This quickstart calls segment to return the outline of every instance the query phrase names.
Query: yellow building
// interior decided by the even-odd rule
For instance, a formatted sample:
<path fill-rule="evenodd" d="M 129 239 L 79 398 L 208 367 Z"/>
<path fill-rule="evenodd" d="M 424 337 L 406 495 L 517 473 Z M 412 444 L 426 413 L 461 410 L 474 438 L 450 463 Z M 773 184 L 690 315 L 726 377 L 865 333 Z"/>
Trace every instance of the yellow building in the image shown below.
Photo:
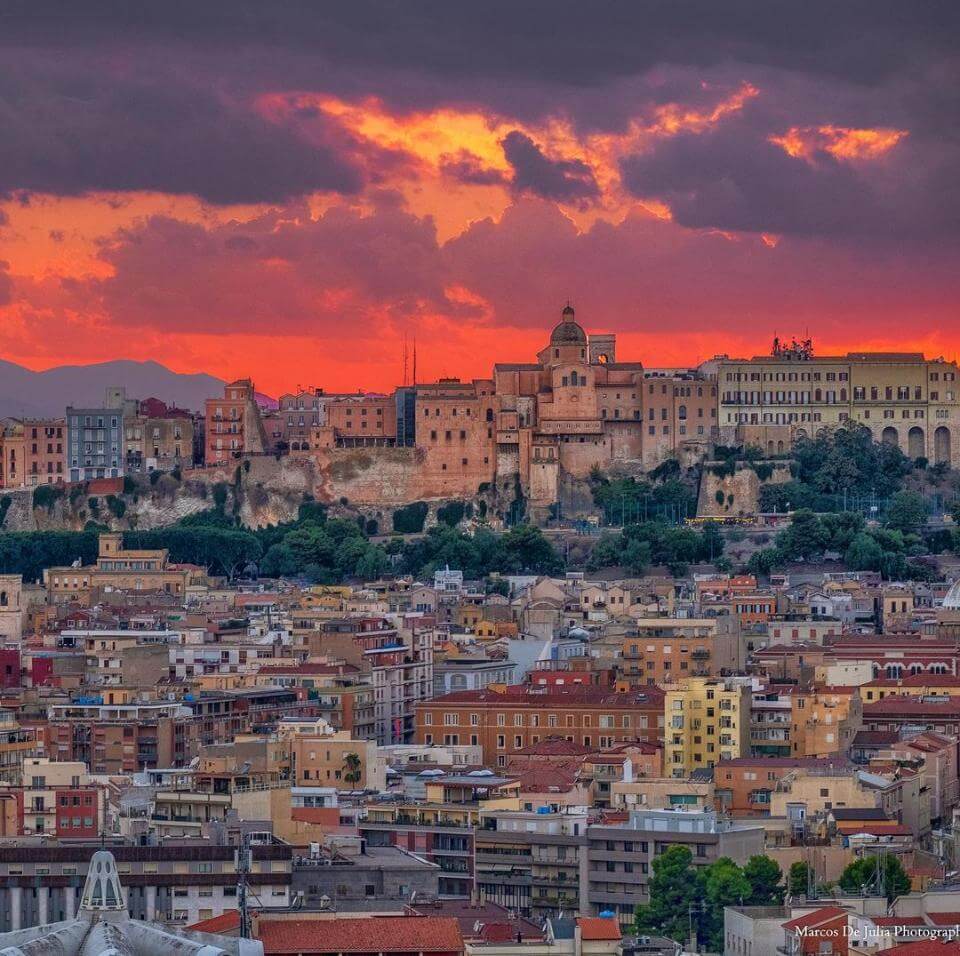
<path fill-rule="evenodd" d="M 96 564 L 90 566 L 49 568 L 44 571 L 44 580 L 50 599 L 55 602 L 87 600 L 94 589 L 107 588 L 114 590 L 154 590 L 176 595 L 185 595 L 189 586 L 206 584 L 206 572 L 197 566 L 170 563 L 167 549 L 149 550 L 132 550 L 123 548 L 123 535 L 119 533 L 104 533 L 99 536 L 99 552 Z"/>
<path fill-rule="evenodd" d="M 889 696 L 925 697 L 960 697 L 960 677 L 952 675 L 917 674 L 895 679 L 876 677 L 863 684 L 860 688 L 860 693 L 864 703 L 872 703 Z"/>
<path fill-rule="evenodd" d="M 849 353 L 843 356 L 815 357 L 810 341 L 783 347 L 775 340 L 773 354 L 745 359 L 722 359 L 718 364 L 718 417 L 722 440 L 755 443 L 769 453 L 786 453 L 797 438 L 814 435 L 819 429 L 857 422 L 869 428 L 875 440 L 898 445 L 909 457 L 960 465 L 960 399 L 957 364 L 940 358 L 927 360 L 922 353 Z"/>
<path fill-rule="evenodd" d="M 696 769 L 713 767 L 717 761 L 737 758 L 750 753 L 750 730 L 751 690 L 747 682 L 710 678 L 690 678 L 665 688 L 665 732 L 664 770 L 674 777 L 687 777 Z"/>
<path fill-rule="evenodd" d="M 369 789 L 382 791 L 386 789 L 386 758 L 380 755 L 376 741 L 353 739 L 348 731 L 334 731 L 320 720 L 311 726 L 282 727 L 280 735 L 289 748 L 292 785 L 298 787 L 331 787 L 341 790 L 356 790 Z"/>

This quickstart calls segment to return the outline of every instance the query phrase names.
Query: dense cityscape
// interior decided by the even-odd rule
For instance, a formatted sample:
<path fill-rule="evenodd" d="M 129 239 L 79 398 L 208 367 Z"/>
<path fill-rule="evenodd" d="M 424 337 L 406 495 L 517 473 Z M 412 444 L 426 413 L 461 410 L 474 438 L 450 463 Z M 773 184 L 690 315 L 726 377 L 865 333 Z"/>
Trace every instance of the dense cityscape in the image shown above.
<path fill-rule="evenodd" d="M 942 0 L 595 0 L 424 0 L 128 2 L 121 0 L 7 0 L 0 8 L 0 956 L 960 956 L 960 5 Z"/>
<path fill-rule="evenodd" d="M 810 342 L 775 343 L 770 354 L 666 370 L 617 360 L 614 334 L 587 334 L 568 305 L 533 364 L 497 364 L 490 380 L 403 384 L 391 394 L 292 392 L 274 402 L 240 379 L 193 411 L 107 385 L 102 407 L 66 408 L 62 419 L 5 421 L 0 542 L 1 695 L 0 768 L 1 940 L 49 947 L 54 936 L 108 932 L 144 950 L 191 941 L 226 953 L 383 952 L 632 954 L 817 952 L 830 939 L 867 953 L 950 934 L 960 921 L 960 580 L 960 476 L 952 469 L 959 407 L 955 364 L 906 352 L 819 357 Z"/>

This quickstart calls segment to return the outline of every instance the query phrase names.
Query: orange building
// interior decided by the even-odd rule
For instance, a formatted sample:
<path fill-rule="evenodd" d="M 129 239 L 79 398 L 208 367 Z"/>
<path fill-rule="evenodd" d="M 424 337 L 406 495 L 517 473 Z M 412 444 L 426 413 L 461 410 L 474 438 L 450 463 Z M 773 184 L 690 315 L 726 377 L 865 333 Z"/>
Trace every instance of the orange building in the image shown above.
<path fill-rule="evenodd" d="M 241 379 L 226 385 L 223 398 L 207 399 L 205 407 L 205 462 L 207 466 L 226 463 L 246 453 L 262 453 L 266 450 L 267 440 L 260 414 L 255 398 L 255 388 L 251 379 Z"/>
<path fill-rule="evenodd" d="M 326 425 L 333 429 L 338 439 L 353 439 L 346 444 L 356 443 L 363 444 L 365 440 L 395 440 L 397 423 L 396 400 L 392 395 L 370 394 L 356 394 L 358 395 L 339 396 L 326 406 Z"/>
<path fill-rule="evenodd" d="M 819 688 L 815 687 L 807 690 L 798 689 L 791 697 L 791 726 L 790 730 L 791 756 L 824 757 L 848 753 L 854 738 L 863 725 L 862 702 L 858 687 L 839 687 Z"/>
<path fill-rule="evenodd" d="M 734 816 L 762 816 L 770 814 L 770 797 L 781 778 L 798 768 L 833 768 L 846 766 L 848 762 L 844 756 L 835 760 L 800 757 L 743 756 L 719 761 L 714 768 L 714 797 L 718 811 L 728 813 Z"/>
<path fill-rule="evenodd" d="M 738 670 L 743 662 L 740 628 L 736 620 L 728 615 L 702 619 L 642 618 L 634 622 L 635 633 L 623 638 L 621 677 L 633 686 L 660 684 L 689 677 L 705 677 Z"/>
<path fill-rule="evenodd" d="M 64 481 L 66 420 L 62 419 L 26 419 L 21 422 L 24 439 L 24 467 L 23 482 L 28 488 L 41 484 L 50 484 Z"/>
<path fill-rule="evenodd" d="M 424 481 L 436 494 L 475 493 L 480 483 L 493 481 L 496 473 L 495 400 L 492 381 L 478 380 L 468 383 L 453 379 L 444 379 L 436 384 L 416 386 L 416 446 L 426 452 L 422 465 Z"/>
<path fill-rule="evenodd" d="M 584 479 L 596 467 L 604 469 L 619 461 L 643 460 L 646 467 L 687 451 L 701 453 L 715 432 L 716 399 L 715 384 L 688 372 L 678 378 L 670 374 L 648 379 L 640 362 L 617 362 L 615 336 L 608 334 L 587 335 L 569 304 L 534 364 L 497 364 L 494 369 L 494 384 L 497 401 L 497 480 L 508 484 L 518 476 L 535 512 L 557 502 L 561 472 Z"/>
<path fill-rule="evenodd" d="M 0 428 L 0 489 L 12 489 L 24 487 L 25 479 L 25 442 L 22 424 L 16 421 L 9 421 Z"/>

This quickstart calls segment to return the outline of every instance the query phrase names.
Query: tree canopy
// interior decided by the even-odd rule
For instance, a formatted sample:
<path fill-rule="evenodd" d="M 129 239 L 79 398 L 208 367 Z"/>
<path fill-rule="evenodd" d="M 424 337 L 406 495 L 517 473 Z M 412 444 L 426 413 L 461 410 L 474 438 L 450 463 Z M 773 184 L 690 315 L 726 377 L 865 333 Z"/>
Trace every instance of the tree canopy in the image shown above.
<path fill-rule="evenodd" d="M 889 903 L 895 898 L 910 891 L 910 879 L 898 857 L 892 854 L 884 853 L 879 856 L 865 856 L 850 863 L 842 872 L 839 882 L 841 888 L 850 893 L 859 894 L 865 889 L 887 897 Z"/>

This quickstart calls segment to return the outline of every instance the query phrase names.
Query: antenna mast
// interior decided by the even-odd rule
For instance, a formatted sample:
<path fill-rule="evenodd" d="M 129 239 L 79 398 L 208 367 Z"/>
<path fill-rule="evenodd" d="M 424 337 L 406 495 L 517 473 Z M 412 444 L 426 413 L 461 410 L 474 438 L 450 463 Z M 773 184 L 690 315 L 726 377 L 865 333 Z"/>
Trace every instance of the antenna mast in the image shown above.
<path fill-rule="evenodd" d="M 250 850 L 247 835 L 243 834 L 241 838 L 238 854 L 238 906 L 240 917 L 240 924 L 239 931 L 241 939 L 251 939 L 251 928 L 247 894 Z"/>

